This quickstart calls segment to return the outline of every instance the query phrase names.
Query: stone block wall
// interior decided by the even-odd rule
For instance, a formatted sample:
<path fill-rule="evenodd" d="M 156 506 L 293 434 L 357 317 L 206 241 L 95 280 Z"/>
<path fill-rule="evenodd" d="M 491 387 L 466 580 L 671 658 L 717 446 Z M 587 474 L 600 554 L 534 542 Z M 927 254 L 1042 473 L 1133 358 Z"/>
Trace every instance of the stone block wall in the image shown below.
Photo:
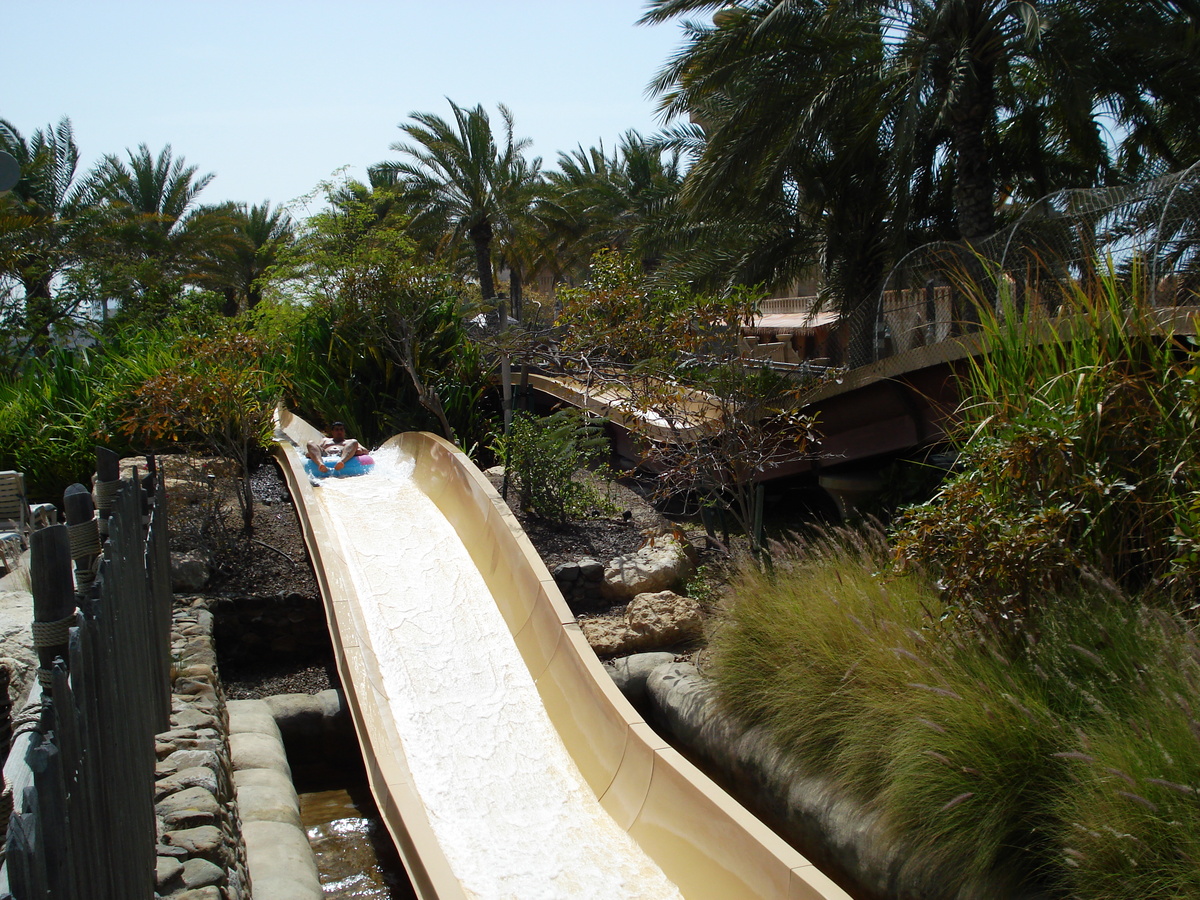
<path fill-rule="evenodd" d="M 582 558 L 574 562 L 563 563 L 556 566 L 551 573 L 561 593 L 573 610 L 596 607 L 607 605 L 603 594 L 605 566 L 593 558 Z"/>
<path fill-rule="evenodd" d="M 228 712 L 217 674 L 212 615 L 200 600 L 188 605 L 177 604 L 172 623 L 173 692 L 170 730 L 156 736 L 156 772 L 155 799 L 158 828 L 157 897 L 181 900 L 249 900 L 251 895 L 241 825 L 236 804 L 228 732 Z"/>

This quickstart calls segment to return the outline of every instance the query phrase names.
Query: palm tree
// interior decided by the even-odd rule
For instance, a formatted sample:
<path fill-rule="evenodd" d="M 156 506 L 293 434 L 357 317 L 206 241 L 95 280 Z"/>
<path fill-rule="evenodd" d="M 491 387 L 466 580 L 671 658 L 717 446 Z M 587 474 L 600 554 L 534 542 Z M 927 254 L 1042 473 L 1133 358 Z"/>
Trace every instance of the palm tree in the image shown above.
<path fill-rule="evenodd" d="M 392 144 L 392 149 L 404 154 L 406 161 L 379 163 L 375 168 L 394 177 L 397 192 L 411 213 L 413 230 L 441 235 L 440 248 L 449 253 L 469 241 L 483 298 L 488 301 L 496 296 L 492 263 L 492 243 L 498 232 L 512 227 L 528 202 L 527 186 L 540 168 L 540 159 L 532 163 L 524 162 L 523 152 L 529 145 L 528 139 L 515 140 L 512 113 L 502 104 L 499 108 L 503 122 L 503 144 L 498 146 L 488 114 L 480 104 L 468 110 L 451 101 L 453 124 L 432 113 L 411 113 L 413 122 L 399 126 L 412 142 Z"/>
<path fill-rule="evenodd" d="M 885 42 L 879 29 L 847 28 L 833 14 L 834 4 L 793 4 L 780 10 L 764 3 L 725 11 L 712 26 L 692 25 L 690 42 L 666 66 L 653 86 L 664 95 L 662 109 L 670 117 L 690 117 L 694 122 L 671 132 L 672 143 L 694 157 L 682 188 L 681 203 L 688 217 L 679 227 L 678 251 L 668 253 L 669 262 L 693 280 L 717 286 L 738 283 L 783 284 L 820 259 L 824 265 L 827 287 L 845 315 L 870 297 L 884 274 L 892 198 L 886 149 L 894 120 L 882 75 Z M 675 12 L 677 4 L 659 3 L 648 16 Z"/>
<path fill-rule="evenodd" d="M 288 212 L 280 206 L 272 209 L 269 200 L 259 205 L 232 205 L 224 211 L 232 231 L 233 241 L 218 243 L 200 264 L 202 283 L 214 287 L 225 296 L 225 304 L 221 312 L 227 316 L 254 309 L 263 298 L 263 280 L 271 266 L 276 264 L 280 251 L 294 239 L 295 226 Z"/>
<path fill-rule="evenodd" d="M 78 295 L 56 291 L 56 277 L 65 271 L 79 255 L 75 238 L 82 226 L 76 219 L 86 206 L 85 193 L 76 177 L 79 155 L 70 120 L 64 116 L 56 126 L 36 130 L 28 141 L 12 123 L 0 119 L 0 148 L 12 155 L 21 167 L 22 176 L 12 191 L 0 201 L 0 276 L 15 279 L 23 290 L 23 345 L 15 356 L 18 360 L 30 349 L 44 349 L 48 344 L 52 325 L 70 316 L 81 301 Z"/>
<path fill-rule="evenodd" d="M 1198 113 L 1200 67 L 1193 49 L 1198 15 L 1164 0 L 1135 4 L 1104 0 L 752 0 L 733 6 L 714 0 L 652 0 L 643 21 L 656 22 L 691 12 L 718 10 L 711 25 L 690 23 L 688 42 L 665 67 L 653 86 L 663 94 L 663 113 L 697 121 L 704 134 L 682 196 L 698 234 L 739 233 L 751 239 L 719 249 L 739 267 L 738 279 L 766 278 L 786 270 L 789 254 L 823 257 L 829 291 L 845 312 L 871 299 L 890 263 L 914 245 L 937 239 L 976 240 L 994 231 L 1002 211 L 1055 189 L 1111 182 L 1146 169 L 1145 157 L 1173 147 L 1164 131 L 1168 111 Z M 1150 32 L 1171 45 L 1141 55 L 1132 51 Z"/>
<path fill-rule="evenodd" d="M 627 249 L 636 247 L 647 271 L 656 267 L 660 257 L 659 241 L 664 225 L 673 214 L 683 178 L 680 150 L 665 146 L 659 139 L 647 139 L 632 129 L 621 138 L 612 156 L 606 154 L 603 145 L 559 154 L 558 170 L 547 174 L 552 193 L 541 215 L 578 268 L 599 248 Z"/>
<path fill-rule="evenodd" d="M 207 207 L 200 204 L 198 197 L 214 177 L 211 173 L 197 176 L 197 166 L 188 166 L 182 156 L 174 158 L 169 144 L 155 157 L 144 143 L 135 151 L 127 151 L 127 160 L 111 154 L 104 157 L 88 178 L 91 196 L 107 213 L 99 251 L 104 262 L 92 272 L 99 290 L 137 308 L 127 311 L 139 315 L 157 315 L 174 305 L 185 282 L 205 280 L 206 260 L 230 253 L 238 240 L 234 230 L 236 206 L 229 204 Z"/>
<path fill-rule="evenodd" d="M 501 214 L 496 232 L 502 262 L 509 271 L 509 297 L 514 318 L 521 319 L 524 281 L 527 275 L 540 267 L 546 258 L 546 243 L 537 210 L 545 194 L 546 183 L 541 171 L 541 159 L 537 157 L 530 161 L 518 150 L 510 139 L 497 167 L 496 190 L 497 204 Z"/>

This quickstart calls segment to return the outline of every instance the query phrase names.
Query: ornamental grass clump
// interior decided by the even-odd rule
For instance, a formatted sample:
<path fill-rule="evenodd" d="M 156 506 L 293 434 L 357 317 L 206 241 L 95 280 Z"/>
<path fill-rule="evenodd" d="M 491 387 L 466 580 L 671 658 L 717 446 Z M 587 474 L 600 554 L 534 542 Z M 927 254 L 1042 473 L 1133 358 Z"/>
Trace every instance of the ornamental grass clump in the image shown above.
<path fill-rule="evenodd" d="M 746 563 L 735 578 L 727 618 L 713 634 L 714 675 L 726 708 L 750 723 L 764 726 L 807 773 L 824 775 L 874 809 L 899 846 L 900 880 L 906 889 L 927 897 L 1009 897 L 1040 889 L 1052 896 L 1132 896 L 1083 890 L 1090 860 L 1105 870 L 1105 854 L 1148 845 L 1130 866 L 1160 861 L 1148 848 L 1170 849 L 1155 832 L 1200 834 L 1200 805 L 1193 790 L 1200 778 L 1200 728 L 1192 717 L 1197 648 L 1175 614 L 1139 606 L 1102 578 L 1091 578 L 1043 609 L 1036 630 L 1022 626 L 1017 643 L 1010 628 L 976 620 L 967 628 L 929 578 L 919 572 L 889 573 L 887 547 L 877 536 L 821 537 L 800 545 L 776 546 L 771 569 Z M 1114 834 L 1104 821 L 1110 804 L 1122 805 L 1131 838 Z M 1098 754 L 1111 743 L 1127 749 L 1104 759 Z M 1140 752 L 1141 768 L 1127 756 Z M 1190 842 L 1177 844 L 1191 858 Z"/>
<path fill-rule="evenodd" d="M 1121 686 L 1120 698 L 1099 698 L 1106 709 L 1077 731 L 1077 744 L 1066 754 L 1071 774 L 1065 789 L 1054 798 L 1055 841 L 1066 884 L 1074 896 L 1085 898 L 1141 898 L 1145 900 L 1200 896 L 1200 651 L 1193 628 L 1164 611 L 1143 609 L 1130 616 L 1122 633 L 1111 631 L 1115 643 L 1132 638 L 1122 669 L 1109 668 L 1111 652 L 1105 649 L 1099 669 Z"/>

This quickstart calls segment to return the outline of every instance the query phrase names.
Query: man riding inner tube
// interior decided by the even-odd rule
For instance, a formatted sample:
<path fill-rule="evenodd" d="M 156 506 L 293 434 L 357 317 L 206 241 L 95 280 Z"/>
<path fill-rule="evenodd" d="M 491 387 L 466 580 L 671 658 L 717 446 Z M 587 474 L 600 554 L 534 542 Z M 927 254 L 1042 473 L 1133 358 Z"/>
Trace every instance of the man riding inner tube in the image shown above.
<path fill-rule="evenodd" d="M 362 474 L 373 462 L 366 450 L 358 441 L 347 436 L 344 423 L 338 421 L 331 424 L 329 436 L 318 440 L 309 441 L 306 447 L 306 453 L 308 460 L 306 467 L 316 471 L 312 474 L 324 476 L 331 474 Z"/>

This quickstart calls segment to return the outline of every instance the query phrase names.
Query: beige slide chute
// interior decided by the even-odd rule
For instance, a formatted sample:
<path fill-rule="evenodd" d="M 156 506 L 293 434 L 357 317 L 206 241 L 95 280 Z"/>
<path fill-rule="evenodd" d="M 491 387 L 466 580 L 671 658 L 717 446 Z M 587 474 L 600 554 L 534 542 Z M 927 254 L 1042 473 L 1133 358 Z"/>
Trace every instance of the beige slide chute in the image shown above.
<path fill-rule="evenodd" d="M 848 898 L 841 889 L 709 780 L 655 733 L 618 691 L 593 653 L 548 572 L 510 511 L 466 455 L 441 438 L 425 433 L 403 433 L 373 452 L 377 465 L 362 477 L 310 479 L 300 449 L 318 433 L 306 421 L 280 410 L 277 454 L 291 489 L 324 600 L 339 672 L 375 799 L 421 898 L 713 898 Z"/>

